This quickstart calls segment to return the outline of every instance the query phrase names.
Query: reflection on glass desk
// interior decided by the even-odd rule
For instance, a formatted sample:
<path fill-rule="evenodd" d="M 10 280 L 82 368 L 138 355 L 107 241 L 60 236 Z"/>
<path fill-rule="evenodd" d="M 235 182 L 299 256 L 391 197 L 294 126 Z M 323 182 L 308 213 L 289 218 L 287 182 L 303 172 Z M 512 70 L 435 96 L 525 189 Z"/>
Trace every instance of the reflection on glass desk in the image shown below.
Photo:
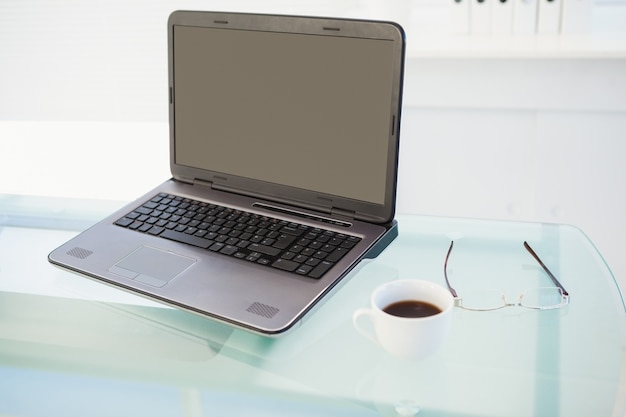
<path fill-rule="evenodd" d="M 626 378 L 623 361 L 626 344 L 626 314 L 622 297 L 609 269 L 589 239 L 577 228 L 564 225 L 473 220 L 399 215 L 400 237 L 375 260 L 362 263 L 344 280 L 344 284 L 292 333 L 273 340 L 161 305 L 50 266 L 46 258 L 49 251 L 119 206 L 108 203 L 0 195 L 0 416 L 211 416 L 215 415 L 334 416 L 623 416 L 626 409 Z M 354 330 L 351 319 L 354 309 L 368 305 L 370 292 L 383 282 L 401 278 L 420 278 L 444 285 L 443 262 L 452 238 L 456 248 L 447 270 L 458 292 L 484 287 L 497 288 L 514 298 L 528 288 L 550 286 L 550 279 L 522 245 L 527 240 L 571 295 L 570 305 L 555 310 L 537 311 L 519 307 L 483 312 L 455 309 L 451 333 L 443 349 L 423 361 L 411 362 L 393 358 Z"/>

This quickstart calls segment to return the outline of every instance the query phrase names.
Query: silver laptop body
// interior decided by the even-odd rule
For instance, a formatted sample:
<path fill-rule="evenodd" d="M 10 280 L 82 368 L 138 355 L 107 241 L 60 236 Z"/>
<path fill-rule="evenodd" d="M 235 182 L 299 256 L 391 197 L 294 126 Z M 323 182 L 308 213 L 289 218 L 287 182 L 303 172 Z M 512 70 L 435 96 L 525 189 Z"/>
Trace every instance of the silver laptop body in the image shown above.
<path fill-rule="evenodd" d="M 170 179 L 50 253 L 49 262 L 100 281 L 171 305 L 266 335 L 278 335 L 295 326 L 323 297 L 327 296 L 362 258 L 377 256 L 397 235 L 397 224 L 394 219 L 405 37 L 401 28 L 394 23 L 357 20 L 251 14 L 177 11 L 168 20 L 169 64 Z M 207 216 L 215 206 L 226 208 L 229 220 L 244 215 L 265 223 L 274 222 L 273 238 L 289 238 L 287 257 L 296 255 L 303 245 L 326 235 L 345 239 L 319 242 L 314 249 L 339 251 L 352 246 L 321 269 L 309 265 L 290 271 L 291 261 L 275 259 L 271 243 L 251 230 L 245 242 L 228 234 L 221 242 L 197 243 L 204 221 L 189 214 L 189 210 L 200 210 Z M 166 210 L 171 216 L 192 222 L 194 228 L 169 230 L 161 235 L 151 232 L 167 229 Z M 320 263 L 311 251 L 309 261 Z M 192 241 L 183 244 L 187 233 Z"/>

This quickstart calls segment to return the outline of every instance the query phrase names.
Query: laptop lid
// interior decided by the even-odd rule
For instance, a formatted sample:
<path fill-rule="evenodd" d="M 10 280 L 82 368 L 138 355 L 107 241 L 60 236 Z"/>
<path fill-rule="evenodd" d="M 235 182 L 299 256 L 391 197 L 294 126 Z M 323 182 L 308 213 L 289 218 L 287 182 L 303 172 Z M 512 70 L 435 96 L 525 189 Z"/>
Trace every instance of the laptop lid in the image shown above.
<path fill-rule="evenodd" d="M 174 179 L 190 183 L 201 183 L 219 189 L 375 223 L 386 223 L 394 219 L 404 50 L 404 35 L 402 29 L 393 23 L 337 19 L 228 13 L 176 11 L 168 20 L 169 64 L 170 165 Z"/>

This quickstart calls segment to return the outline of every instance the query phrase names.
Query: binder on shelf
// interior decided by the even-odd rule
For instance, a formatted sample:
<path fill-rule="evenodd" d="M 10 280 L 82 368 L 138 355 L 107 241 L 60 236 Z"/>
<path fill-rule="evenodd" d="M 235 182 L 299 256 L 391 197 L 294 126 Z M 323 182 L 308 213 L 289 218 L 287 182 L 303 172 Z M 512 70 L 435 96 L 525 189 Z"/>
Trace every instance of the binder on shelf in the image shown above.
<path fill-rule="evenodd" d="M 496 34 L 511 34 L 513 30 L 513 0 L 491 0 L 491 33 Z"/>
<path fill-rule="evenodd" d="M 555 34 L 560 32 L 561 12 L 562 0 L 538 0 L 537 27 L 537 34 Z"/>
<path fill-rule="evenodd" d="M 537 25 L 537 4 L 539 0 L 513 0 L 513 34 L 535 34 Z"/>
<path fill-rule="evenodd" d="M 471 0 L 470 7 L 470 31 L 474 34 L 488 34 L 491 30 L 491 4 L 493 0 Z"/>
<path fill-rule="evenodd" d="M 591 24 L 593 5 L 593 0 L 562 0 L 561 33 L 584 33 L 589 31 Z"/>
<path fill-rule="evenodd" d="M 449 13 L 450 31 L 455 34 L 465 34 L 469 33 L 470 23 L 470 0 L 449 0 Z"/>

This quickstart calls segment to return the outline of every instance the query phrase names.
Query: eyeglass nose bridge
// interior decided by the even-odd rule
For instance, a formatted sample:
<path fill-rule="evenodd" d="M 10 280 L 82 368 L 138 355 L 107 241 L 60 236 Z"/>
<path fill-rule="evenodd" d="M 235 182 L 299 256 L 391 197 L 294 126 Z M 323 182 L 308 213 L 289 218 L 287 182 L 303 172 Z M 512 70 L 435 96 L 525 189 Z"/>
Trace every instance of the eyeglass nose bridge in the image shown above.
<path fill-rule="evenodd" d="M 497 310 L 508 307 L 519 307 L 536 310 L 545 310 L 556 309 L 569 303 L 569 297 L 558 288 L 550 287 L 538 288 L 528 289 L 514 296 L 502 290 L 490 289 L 492 290 L 477 290 L 464 296 L 455 297 L 455 306 L 468 310 L 483 311 Z M 550 296 L 550 300 L 540 300 L 538 296 L 542 291 Z M 527 296 L 527 301 L 523 298 Z M 482 296 L 477 298 L 476 295 Z"/>
<path fill-rule="evenodd" d="M 515 302 L 509 302 L 506 296 L 506 294 L 503 294 L 502 297 L 503 303 L 503 307 L 512 307 L 523 306 L 522 302 L 523 294 L 520 294 L 517 298 Z"/>
<path fill-rule="evenodd" d="M 509 297 L 506 292 L 502 291 L 501 290 L 500 299 L 502 303 L 499 307 L 493 309 L 497 309 L 509 307 L 526 307 L 523 303 L 523 299 L 524 293 L 519 294 L 515 297 Z"/>

